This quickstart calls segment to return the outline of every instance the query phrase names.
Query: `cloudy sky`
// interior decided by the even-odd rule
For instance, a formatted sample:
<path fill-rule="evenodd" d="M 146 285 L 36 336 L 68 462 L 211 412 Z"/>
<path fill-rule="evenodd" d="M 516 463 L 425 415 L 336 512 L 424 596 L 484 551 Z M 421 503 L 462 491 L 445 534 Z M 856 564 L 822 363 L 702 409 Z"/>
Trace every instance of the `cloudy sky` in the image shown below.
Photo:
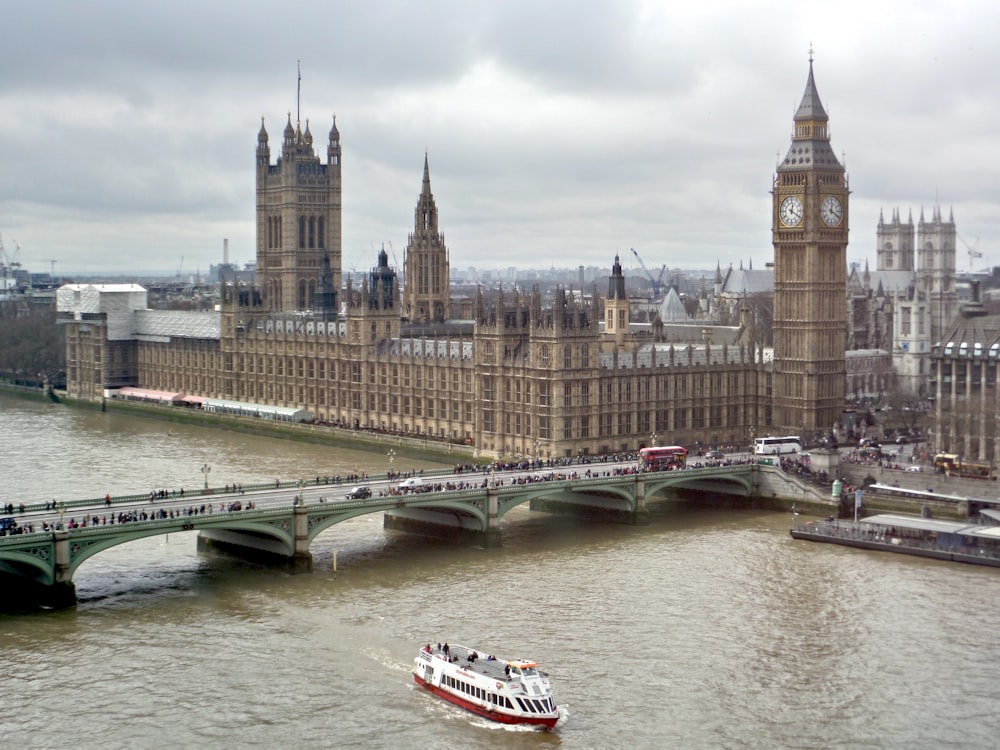
<path fill-rule="evenodd" d="M 0 240 L 27 268 L 59 274 L 193 273 L 221 260 L 224 237 L 236 263 L 255 257 L 254 149 L 263 114 L 275 159 L 288 113 L 296 111 L 296 62 L 302 60 L 301 107 L 325 159 L 326 135 L 335 114 L 343 142 L 344 270 L 370 268 L 383 242 L 401 262 L 419 191 L 425 150 L 429 156 L 433 189 L 453 268 L 608 266 L 617 252 L 630 267 L 633 246 L 650 268 L 701 268 L 771 260 L 769 191 L 776 163 L 787 152 L 813 46 L 816 84 L 830 119 L 832 146 L 846 160 L 852 192 L 850 260 L 873 259 L 878 212 L 953 210 L 961 239 L 984 254 L 974 265 L 1000 264 L 1000 4 L 992 2 L 778 2 L 630 0 L 421 0 L 302 0 L 292 3 L 172 0 L 168 3 L 51 0 L 6 6 L 0 72 Z M 959 242 L 959 268 L 969 268 L 968 248 Z"/>

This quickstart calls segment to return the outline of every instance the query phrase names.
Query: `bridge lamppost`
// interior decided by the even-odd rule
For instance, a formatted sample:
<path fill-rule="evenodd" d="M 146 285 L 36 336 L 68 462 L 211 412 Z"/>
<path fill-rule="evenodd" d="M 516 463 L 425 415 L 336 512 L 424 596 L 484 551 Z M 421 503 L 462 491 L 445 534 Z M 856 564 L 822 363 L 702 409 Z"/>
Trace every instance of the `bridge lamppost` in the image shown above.
<path fill-rule="evenodd" d="M 304 492 L 305 482 L 301 478 L 298 482 L 298 494 L 295 500 L 295 504 L 300 505 L 305 505 Z"/>
<path fill-rule="evenodd" d="M 657 437 L 658 437 L 656 432 L 652 432 L 650 436 L 650 447 L 655 447 L 657 443 Z"/>
<path fill-rule="evenodd" d="M 751 457 L 752 459 L 754 454 L 755 434 L 755 425 L 751 424 L 748 431 L 750 438 L 750 451 Z"/>
<path fill-rule="evenodd" d="M 212 468 L 205 462 L 201 468 L 201 472 L 204 476 L 204 488 L 207 492 L 208 486 L 208 476 Z"/>
<path fill-rule="evenodd" d="M 396 453 L 392 448 L 387 453 L 388 466 L 388 470 L 387 479 L 391 479 L 393 464 Z"/>

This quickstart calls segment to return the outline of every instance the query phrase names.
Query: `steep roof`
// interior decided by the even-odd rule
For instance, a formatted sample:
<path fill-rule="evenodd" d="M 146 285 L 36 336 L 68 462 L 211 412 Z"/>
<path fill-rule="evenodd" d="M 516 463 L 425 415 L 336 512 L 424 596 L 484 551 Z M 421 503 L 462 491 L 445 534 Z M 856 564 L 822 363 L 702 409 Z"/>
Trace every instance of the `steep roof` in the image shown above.
<path fill-rule="evenodd" d="M 670 287 L 665 295 L 663 302 L 661 303 L 659 315 L 664 322 L 670 322 L 687 321 L 689 318 L 686 309 L 675 288 Z"/>
<path fill-rule="evenodd" d="M 741 268 L 737 269 L 730 268 L 722 285 L 721 294 L 725 296 L 736 296 L 760 294 L 774 294 L 774 274 L 773 269 L 754 270 Z"/>

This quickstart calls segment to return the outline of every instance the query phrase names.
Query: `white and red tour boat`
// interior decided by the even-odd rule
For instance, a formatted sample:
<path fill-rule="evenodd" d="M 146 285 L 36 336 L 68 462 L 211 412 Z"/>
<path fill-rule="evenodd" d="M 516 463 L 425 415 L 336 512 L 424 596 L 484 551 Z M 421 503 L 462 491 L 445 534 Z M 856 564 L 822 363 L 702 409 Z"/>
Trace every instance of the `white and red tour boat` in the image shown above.
<path fill-rule="evenodd" d="M 440 644 L 424 645 L 415 661 L 414 676 L 415 682 L 447 701 L 488 719 L 509 724 L 524 724 L 546 729 L 552 729 L 560 718 L 547 674 L 539 671 L 537 663 L 524 660 L 503 660 L 464 646 Z"/>

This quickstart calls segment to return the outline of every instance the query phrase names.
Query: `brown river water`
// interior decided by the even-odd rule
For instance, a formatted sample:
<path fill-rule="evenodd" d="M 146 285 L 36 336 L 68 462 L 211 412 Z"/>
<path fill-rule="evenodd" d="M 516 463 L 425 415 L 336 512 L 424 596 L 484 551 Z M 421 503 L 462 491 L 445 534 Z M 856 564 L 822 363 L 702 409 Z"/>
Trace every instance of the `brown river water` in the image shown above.
<path fill-rule="evenodd" d="M 4 746 L 31 748 L 243 748 L 412 747 L 515 748 L 992 748 L 1000 737 L 1000 571 L 791 540 L 788 513 L 703 507 L 670 497 L 651 503 L 651 524 L 643 527 L 612 525 L 516 510 L 503 522 L 504 547 L 491 550 L 384 530 L 377 514 L 328 529 L 314 544 L 315 570 L 304 575 L 196 553 L 194 531 L 133 542 L 94 556 L 75 575 L 80 605 L 68 611 L 0 615 L 4 661 L 0 692 L 0 737 Z M 0 396 L 5 501 L 82 498 L 202 485 L 207 463 L 212 485 L 363 471 L 385 473 L 385 454 L 331 448 Z M 492 725 L 415 689 L 409 672 L 420 644 L 441 639 L 505 657 L 537 659 L 549 674 L 564 717 L 554 732 L 542 733 Z M 433 468 L 441 464 L 398 454 L 394 468 Z"/>

